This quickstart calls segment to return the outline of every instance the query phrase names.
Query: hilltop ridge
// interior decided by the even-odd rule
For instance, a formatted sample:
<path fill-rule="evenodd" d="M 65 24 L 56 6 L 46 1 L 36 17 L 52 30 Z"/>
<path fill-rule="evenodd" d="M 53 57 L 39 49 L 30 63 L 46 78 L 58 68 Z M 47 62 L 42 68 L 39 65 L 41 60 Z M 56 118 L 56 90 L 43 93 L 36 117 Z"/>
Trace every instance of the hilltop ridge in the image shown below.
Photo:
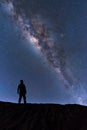
<path fill-rule="evenodd" d="M 23 105 L 25 104 L 20 104 L 4 102 L 0 102 L 0 130 L 52 130 L 50 129 L 55 130 L 87 130 L 87 107 L 75 104 L 68 104 L 64 105 L 56 104 L 29 104 Z"/>

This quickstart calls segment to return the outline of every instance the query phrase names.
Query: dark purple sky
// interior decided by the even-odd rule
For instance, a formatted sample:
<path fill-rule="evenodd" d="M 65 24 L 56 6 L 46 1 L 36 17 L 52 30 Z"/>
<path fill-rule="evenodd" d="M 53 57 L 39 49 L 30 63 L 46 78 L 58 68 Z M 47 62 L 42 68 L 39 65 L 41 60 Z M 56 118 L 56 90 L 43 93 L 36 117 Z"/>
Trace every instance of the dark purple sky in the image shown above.
<path fill-rule="evenodd" d="M 13 0 L 13 2 L 10 0 L 8 2 L 0 5 L 0 60 L 1 58 L 0 67 L 0 100 L 16 102 L 18 101 L 18 96 L 16 92 L 17 86 L 20 79 L 24 79 L 27 89 L 27 101 L 33 103 L 31 102 L 40 103 L 74 103 L 87 104 L 87 98 L 86 94 L 87 90 L 86 84 L 87 84 L 87 53 L 87 23 L 87 4 L 86 0 L 73 0 L 69 1 L 69 0 L 64 1 L 56 0 L 29 0 L 31 1 L 25 0 L 26 1 L 20 0 Z M 43 49 L 39 51 L 37 47 L 30 41 L 26 39 L 27 35 L 25 35 L 25 31 L 23 27 L 30 26 L 29 34 L 32 33 L 35 38 L 39 39 L 39 44 L 37 45 Z M 25 20 L 22 25 L 18 20 L 19 16 Z M 13 10 L 11 10 L 7 7 L 12 4 L 14 6 L 10 6 Z M 61 71 L 57 75 L 56 69 Z M 13 13 L 15 10 L 15 17 Z"/>

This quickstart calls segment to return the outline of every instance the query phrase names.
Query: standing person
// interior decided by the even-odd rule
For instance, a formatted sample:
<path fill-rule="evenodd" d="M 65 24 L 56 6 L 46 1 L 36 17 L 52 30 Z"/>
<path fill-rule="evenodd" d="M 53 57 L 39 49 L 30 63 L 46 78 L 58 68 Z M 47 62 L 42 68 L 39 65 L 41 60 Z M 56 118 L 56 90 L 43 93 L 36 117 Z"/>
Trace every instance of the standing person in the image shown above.
<path fill-rule="evenodd" d="M 22 98 L 23 96 L 24 104 L 26 104 L 26 88 L 24 83 L 23 80 L 20 80 L 20 84 L 18 85 L 17 92 L 19 94 L 19 98 L 18 102 L 20 105 L 21 101 Z"/>

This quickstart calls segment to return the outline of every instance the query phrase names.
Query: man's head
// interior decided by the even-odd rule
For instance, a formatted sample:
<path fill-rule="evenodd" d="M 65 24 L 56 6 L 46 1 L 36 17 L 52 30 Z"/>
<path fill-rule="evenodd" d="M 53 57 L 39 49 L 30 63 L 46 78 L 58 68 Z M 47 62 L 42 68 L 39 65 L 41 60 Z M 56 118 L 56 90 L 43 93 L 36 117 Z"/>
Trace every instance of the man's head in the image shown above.
<path fill-rule="evenodd" d="M 20 80 L 20 83 L 23 84 L 23 80 Z"/>

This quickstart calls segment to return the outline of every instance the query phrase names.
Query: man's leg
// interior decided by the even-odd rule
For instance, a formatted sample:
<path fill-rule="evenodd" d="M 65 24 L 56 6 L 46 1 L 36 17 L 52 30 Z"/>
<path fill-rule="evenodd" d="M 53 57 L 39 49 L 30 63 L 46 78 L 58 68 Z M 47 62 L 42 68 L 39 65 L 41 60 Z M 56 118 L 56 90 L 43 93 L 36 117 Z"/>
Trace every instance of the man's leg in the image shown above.
<path fill-rule="evenodd" d="M 21 103 L 22 95 L 19 95 L 19 99 L 18 103 L 20 104 Z"/>
<path fill-rule="evenodd" d="M 26 104 L 26 95 L 23 95 L 24 104 Z"/>

